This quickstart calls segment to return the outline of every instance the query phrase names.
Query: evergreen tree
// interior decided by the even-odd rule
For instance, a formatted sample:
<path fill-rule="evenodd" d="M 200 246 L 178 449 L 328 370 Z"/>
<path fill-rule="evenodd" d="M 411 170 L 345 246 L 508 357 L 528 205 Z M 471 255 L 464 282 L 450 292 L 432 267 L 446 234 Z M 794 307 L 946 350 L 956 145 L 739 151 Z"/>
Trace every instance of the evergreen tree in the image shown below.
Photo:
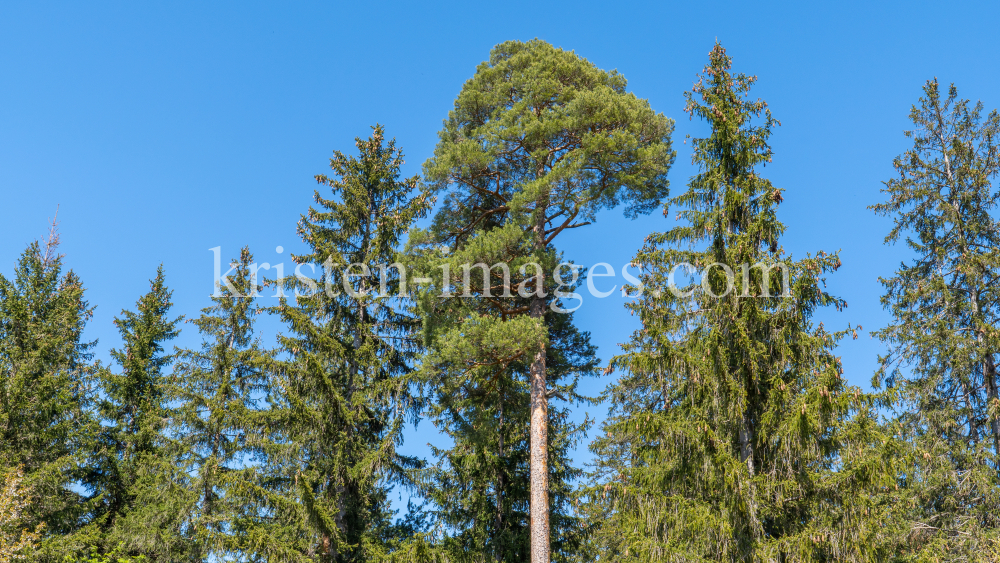
<path fill-rule="evenodd" d="M 421 476 L 421 493 L 434 504 L 436 521 L 449 531 L 441 544 L 452 561 L 488 561 L 517 562 L 530 560 L 529 433 L 530 394 L 528 386 L 532 344 L 531 335 L 514 331 L 506 332 L 489 331 L 482 340 L 468 337 L 468 333 L 430 341 L 430 351 L 425 357 L 420 382 L 430 389 L 429 414 L 435 426 L 452 442 L 450 447 L 431 450 L 439 462 Z M 571 504 L 573 483 L 583 473 L 573 465 L 568 453 L 591 423 L 571 423 L 572 405 L 590 401 L 576 392 L 579 377 L 596 375 L 597 358 L 588 333 L 580 333 L 572 323 L 572 315 L 548 311 L 545 320 L 548 334 L 546 352 L 550 393 L 563 402 L 548 410 L 548 455 L 553 559 L 564 562 L 572 556 L 580 540 L 580 523 Z M 508 322 L 497 327 L 508 330 L 517 326 Z"/>
<path fill-rule="evenodd" d="M 687 97 L 686 112 L 709 123 L 711 136 L 692 140 L 693 161 L 699 168 L 685 192 L 669 201 L 685 222 L 664 233 L 653 233 L 632 262 L 643 266 L 641 297 L 628 306 L 643 324 L 608 367 L 625 371 L 606 396 L 613 406 L 602 436 L 594 442 L 596 483 L 589 491 L 596 530 L 595 540 L 602 561 L 870 561 L 885 557 L 887 515 L 893 500 L 882 487 L 895 491 L 891 442 L 884 447 L 870 409 L 872 399 L 847 385 L 832 347 L 844 333 L 830 333 L 810 320 L 820 306 L 845 307 L 845 303 L 822 290 L 824 273 L 840 267 L 838 255 L 821 253 L 795 261 L 778 243 L 785 228 L 775 215 L 782 193 L 758 172 L 773 157 L 768 141 L 776 123 L 763 101 L 747 99 L 755 77 L 731 73 L 731 59 L 718 43 L 710 53 L 710 62 Z M 680 268 L 687 263 L 702 272 L 685 278 Z"/>
<path fill-rule="evenodd" d="M 561 562 L 573 556 L 580 541 L 580 522 L 570 504 L 572 482 L 581 474 L 567 454 L 591 423 L 570 423 L 573 406 L 592 401 L 576 392 L 579 377 L 596 375 L 596 352 L 587 333 L 579 332 L 554 291 L 547 294 L 543 325 L 526 315 L 532 297 L 526 290 L 536 272 L 530 252 L 524 252 L 519 227 L 503 212 L 494 214 L 480 225 L 492 235 L 465 238 L 453 212 L 439 212 L 430 230 L 412 230 L 407 256 L 413 277 L 432 281 L 421 285 L 417 293 L 417 308 L 422 320 L 425 351 L 413 380 L 425 389 L 431 422 L 454 443 L 445 448 L 431 448 L 438 462 L 419 476 L 420 492 L 433 506 L 440 552 L 453 561 L 524 561 L 530 559 L 530 367 L 536 351 L 545 343 L 548 378 L 548 397 L 560 401 L 548 409 L 547 456 L 553 558 Z M 561 287 L 567 294 L 578 286 L 579 280 Z"/>
<path fill-rule="evenodd" d="M 911 531 L 903 543 L 904 552 L 918 561 L 991 561 L 989 551 L 1000 547 L 1000 404 L 998 393 L 997 354 L 1000 350 L 1000 299 L 994 290 L 1000 277 L 1000 224 L 995 220 L 998 200 L 996 179 L 1000 170 L 1000 115 L 995 111 L 984 117 L 982 104 L 960 99 L 953 85 L 944 97 L 936 80 L 928 81 L 918 104 L 911 109 L 913 147 L 893 161 L 899 176 L 884 183 L 888 201 L 872 207 L 879 214 L 893 217 L 894 225 L 885 243 L 904 241 L 914 255 L 910 263 L 901 265 L 893 277 L 881 280 L 886 290 L 882 302 L 893 314 L 893 323 L 875 334 L 890 347 L 873 382 L 897 392 L 900 400 L 894 428 L 912 448 L 906 475 L 906 509 Z"/>
<path fill-rule="evenodd" d="M 42 528 L 42 524 L 37 524 L 33 531 L 23 525 L 23 515 L 28 504 L 33 497 L 32 491 L 24 483 L 24 476 L 20 467 L 4 471 L 0 476 L 0 563 L 10 563 L 28 558 L 34 550 Z"/>
<path fill-rule="evenodd" d="M 439 230 L 449 232 L 453 250 L 478 247 L 486 257 L 507 254 L 514 269 L 535 263 L 531 280 L 522 280 L 527 305 L 511 301 L 499 317 L 478 317 L 474 324 L 463 323 L 456 330 L 470 329 L 539 336 L 530 349 L 530 419 L 531 562 L 546 563 L 550 560 L 549 523 L 548 410 L 549 386 L 546 365 L 545 318 L 557 252 L 553 243 L 560 233 L 592 223 L 597 211 L 625 202 L 627 216 L 654 210 L 667 192 L 666 174 L 675 156 L 670 146 L 671 121 L 625 90 L 627 81 L 618 73 L 603 71 L 574 53 L 557 49 L 539 39 L 527 42 L 511 41 L 496 46 L 461 91 L 444 126 L 433 158 L 425 164 L 425 176 L 440 190 L 449 190 L 437 220 Z M 518 324 L 504 329 L 492 326 L 506 321 Z M 524 318 L 529 318 L 536 328 L 528 328 Z"/>
<path fill-rule="evenodd" d="M 215 558 L 261 559 L 264 516 L 257 463 L 272 431 L 261 404 L 266 391 L 266 368 L 271 358 L 253 337 L 254 320 L 259 311 L 252 302 L 261 288 L 252 277 L 252 256 L 246 248 L 232 264 L 232 272 L 218 287 L 211 306 L 202 310 L 202 315 L 192 321 L 204 337 L 200 350 L 177 350 L 173 374 L 162 383 L 162 398 L 175 405 L 166 412 L 171 424 L 161 434 L 162 446 L 156 456 L 148 456 L 134 488 L 137 492 L 133 508 L 119 527 L 127 530 L 127 537 L 121 545 L 161 561 L 202 561 Z"/>
<path fill-rule="evenodd" d="M 293 257 L 297 263 L 323 264 L 321 286 L 303 278 L 292 279 L 286 289 L 296 291 L 295 302 L 283 298 L 277 312 L 291 331 L 279 340 L 289 359 L 279 368 L 272 401 L 283 432 L 281 443 L 269 455 L 286 496 L 271 502 L 275 517 L 286 524 L 282 534 L 283 557 L 311 558 L 331 562 L 366 561 L 383 555 L 390 526 L 386 492 L 414 462 L 395 453 L 407 412 L 411 412 L 405 380 L 412 354 L 414 321 L 402 312 L 398 296 L 402 279 L 398 268 L 378 268 L 394 262 L 397 246 L 412 222 L 426 213 L 431 201 L 426 193 L 415 193 L 417 178 L 400 179 L 403 156 L 393 140 L 385 142 L 383 127 L 375 126 L 369 140 L 356 139 L 358 158 L 336 151 L 330 163 L 334 177 L 317 176 L 317 181 L 333 190 L 330 200 L 315 192 L 316 204 L 300 221 L 299 230 L 311 253 Z M 380 274 L 377 282 L 367 273 Z"/>
<path fill-rule="evenodd" d="M 84 299 L 84 289 L 80 280 L 72 271 L 63 273 L 63 256 L 58 253 L 58 237 L 54 225 L 47 245 L 33 243 L 21 254 L 12 281 L 0 275 L 0 472 L 18 467 L 24 474 L 22 486 L 33 491 L 33 500 L 19 516 L 25 529 L 34 530 L 40 526 L 44 535 L 36 558 L 43 560 L 57 559 L 72 541 L 91 507 L 77 485 L 83 477 L 81 454 L 94 423 L 86 411 L 88 397 L 87 380 L 92 372 L 90 351 L 95 343 L 86 343 L 81 336 L 93 310 Z"/>
<path fill-rule="evenodd" d="M 174 434 L 177 465 L 184 467 L 186 478 L 179 481 L 186 485 L 184 521 L 192 544 L 191 558 L 196 560 L 223 559 L 234 555 L 251 560 L 265 558 L 267 533 L 262 530 L 266 522 L 259 498 L 262 492 L 256 464 L 269 443 L 269 421 L 262 401 L 267 392 L 267 368 L 273 360 L 254 337 L 254 321 L 261 310 L 254 305 L 254 297 L 262 289 L 252 277 L 253 256 L 245 247 L 232 265 L 233 273 L 219 286 L 212 306 L 203 309 L 200 317 L 192 321 L 204 337 L 200 350 L 180 350 L 174 376 L 175 388 L 171 395 L 181 402 L 174 416 Z M 163 510 L 150 503 L 156 512 Z"/>
<path fill-rule="evenodd" d="M 109 551 L 124 541 L 137 553 L 155 554 L 157 546 L 140 542 L 148 533 L 145 523 L 136 523 L 132 513 L 137 506 L 136 498 L 143 493 L 150 470 L 164 460 L 166 443 L 165 430 L 169 421 L 166 381 L 163 371 L 173 362 L 173 355 L 165 350 L 165 344 L 180 334 L 177 326 L 183 317 L 169 318 L 172 292 L 166 287 L 163 268 L 159 266 L 155 279 L 150 281 L 150 291 L 137 301 L 135 311 L 124 310 L 114 322 L 122 338 L 122 348 L 111 350 L 111 358 L 122 368 L 119 374 L 106 367 L 99 373 L 103 397 L 99 404 L 99 414 L 104 423 L 97 455 L 99 474 L 95 479 L 101 503 L 97 522 L 106 533 L 103 548 Z M 162 497 L 155 507 L 142 506 L 143 510 L 162 510 L 162 504 L 171 500 Z"/>

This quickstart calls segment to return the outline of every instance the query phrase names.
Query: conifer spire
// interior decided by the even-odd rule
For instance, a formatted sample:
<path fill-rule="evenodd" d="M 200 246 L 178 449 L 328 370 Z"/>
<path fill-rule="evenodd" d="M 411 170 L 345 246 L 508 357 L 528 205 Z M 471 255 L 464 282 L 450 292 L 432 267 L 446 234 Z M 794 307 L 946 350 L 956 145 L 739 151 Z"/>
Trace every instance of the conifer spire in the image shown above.
<path fill-rule="evenodd" d="M 843 380 L 840 358 L 832 353 L 835 343 L 852 329 L 831 334 L 811 319 L 819 306 L 845 307 L 845 303 L 823 291 L 823 275 L 840 267 L 838 255 L 821 252 L 796 261 L 779 246 L 785 227 L 775 216 L 782 192 L 760 173 L 774 156 L 768 142 L 776 122 L 765 101 L 748 99 L 756 77 L 733 73 L 727 52 L 717 43 L 704 70 L 687 96 L 687 113 L 710 124 L 710 136 L 692 140 L 693 160 L 700 170 L 689 182 L 687 190 L 670 201 L 682 223 L 663 233 L 652 233 L 632 263 L 643 264 L 642 297 L 628 305 L 644 325 L 610 364 L 625 373 L 607 392 L 613 411 L 593 449 L 599 458 L 590 497 L 595 502 L 597 535 L 609 561 L 790 561 L 861 560 L 876 547 L 863 544 L 881 529 L 876 519 L 843 522 L 859 512 L 843 502 L 837 483 L 848 476 L 866 482 L 892 473 L 855 474 L 853 460 L 842 455 L 850 424 L 872 425 L 865 417 L 848 418 L 854 408 L 865 413 L 869 402 Z M 689 264 L 694 270 L 685 282 L 682 269 Z"/>

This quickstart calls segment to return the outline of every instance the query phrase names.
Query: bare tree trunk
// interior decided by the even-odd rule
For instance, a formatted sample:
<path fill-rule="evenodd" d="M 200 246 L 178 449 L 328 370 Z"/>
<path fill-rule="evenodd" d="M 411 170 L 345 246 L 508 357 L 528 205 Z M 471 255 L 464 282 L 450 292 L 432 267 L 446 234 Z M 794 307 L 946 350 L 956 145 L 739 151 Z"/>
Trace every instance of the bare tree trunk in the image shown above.
<path fill-rule="evenodd" d="M 549 500 L 548 495 L 547 438 L 547 393 L 546 370 L 546 347 L 544 343 L 537 352 L 530 368 L 530 535 L 531 563 L 550 563 Z M 530 306 L 530 316 L 544 322 L 545 302 L 541 295 L 545 285 L 544 273 L 540 266 L 537 271 L 536 290 Z M 534 228 L 535 248 L 540 253 L 545 250 L 545 206 L 540 203 L 535 211 L 536 217 Z"/>
<path fill-rule="evenodd" d="M 531 384 L 530 461 L 531 494 L 530 499 L 531 529 L 531 563 L 550 563 L 549 526 L 548 474 L 547 459 L 547 403 L 545 350 L 544 346 L 537 352 L 530 371 Z"/>
<path fill-rule="evenodd" d="M 743 424 L 739 432 L 740 450 L 741 461 L 747 465 L 751 478 L 754 474 L 754 467 L 752 449 L 753 431 L 748 416 L 744 415 Z"/>

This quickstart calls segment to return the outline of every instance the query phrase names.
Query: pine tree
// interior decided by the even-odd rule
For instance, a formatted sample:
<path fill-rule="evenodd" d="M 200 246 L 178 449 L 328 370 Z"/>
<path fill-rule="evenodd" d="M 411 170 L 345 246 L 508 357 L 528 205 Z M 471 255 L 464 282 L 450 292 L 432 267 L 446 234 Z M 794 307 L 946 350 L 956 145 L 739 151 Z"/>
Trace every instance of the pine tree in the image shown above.
<path fill-rule="evenodd" d="M 438 462 L 421 476 L 421 493 L 432 503 L 437 523 L 449 532 L 440 545 L 452 561 L 487 561 L 518 562 L 530 559 L 529 407 L 530 403 L 528 380 L 532 355 L 516 349 L 526 342 L 523 334 L 491 333 L 485 342 L 445 339 L 431 343 L 420 382 L 430 390 L 428 413 L 435 427 L 451 440 L 451 446 L 432 450 Z M 580 540 L 580 523 L 571 504 L 574 482 L 583 472 L 573 465 L 568 453 L 590 426 L 589 418 L 581 423 L 571 423 L 572 405 L 590 401 L 576 392 L 579 377 L 596 375 L 598 360 L 588 334 L 578 331 L 572 322 L 572 315 L 548 312 L 545 318 L 549 344 L 546 349 L 550 392 L 563 403 L 549 409 L 548 457 L 553 559 L 566 562 L 575 552 Z"/>
<path fill-rule="evenodd" d="M 184 317 L 170 318 L 172 292 L 166 287 L 163 268 L 159 266 L 155 279 L 150 281 L 150 291 L 137 301 L 135 311 L 124 310 L 114 321 L 122 339 L 122 348 L 110 350 L 111 357 L 121 370 L 119 374 L 106 367 L 99 373 L 103 397 L 99 404 L 99 414 L 104 424 L 97 456 L 99 471 L 95 485 L 101 500 L 98 522 L 106 533 L 103 548 L 110 551 L 123 541 L 137 554 L 156 554 L 158 541 L 148 543 L 141 541 L 152 533 L 145 522 L 137 522 L 133 512 L 137 506 L 136 498 L 143 494 L 151 471 L 164 461 L 166 440 L 165 430 L 169 421 L 169 414 L 166 402 L 168 398 L 164 371 L 174 360 L 173 354 L 166 351 L 165 344 L 180 334 L 177 325 Z M 171 499 L 161 498 L 156 506 L 141 506 L 143 510 L 166 512 L 161 505 Z"/>
<path fill-rule="evenodd" d="M 960 99 L 953 85 L 944 97 L 936 80 L 926 82 L 920 102 L 911 109 L 913 147 L 893 161 L 899 176 L 884 183 L 888 201 L 872 207 L 878 214 L 893 217 L 894 225 L 885 242 L 894 243 L 903 238 L 915 257 L 882 282 L 886 291 L 881 302 L 893 313 L 893 323 L 875 334 L 890 347 L 874 380 L 900 395 L 894 428 L 912 448 L 906 475 L 906 504 L 911 531 L 901 544 L 916 561 L 990 561 L 988 545 L 1000 548 L 1000 404 L 996 356 L 1000 349 L 1000 300 L 994 290 L 1000 277 L 1000 225 L 996 220 L 1000 166 L 1000 115 L 995 111 L 984 117 L 982 104 Z"/>
<path fill-rule="evenodd" d="M 47 244 L 32 243 L 20 256 L 13 281 L 0 275 L 0 472 L 18 467 L 24 474 L 23 488 L 33 490 L 34 496 L 21 515 L 23 527 L 31 531 L 41 526 L 44 534 L 36 560 L 58 559 L 77 533 L 90 508 L 88 500 L 76 485 L 84 478 L 81 454 L 94 423 L 86 411 L 88 399 L 87 382 L 92 373 L 91 350 L 95 344 L 83 341 L 83 330 L 93 311 L 84 299 L 84 289 L 80 280 L 72 271 L 63 273 L 63 256 L 58 253 L 58 235 L 54 224 Z"/>
<path fill-rule="evenodd" d="M 401 179 L 402 152 L 384 138 L 384 128 L 376 125 L 369 140 L 357 139 L 358 158 L 336 151 L 330 162 L 334 177 L 317 176 L 317 181 L 333 190 L 330 200 L 315 192 L 316 204 L 300 221 L 299 230 L 311 253 L 293 256 L 298 264 L 323 264 L 322 285 L 316 289 L 302 279 L 293 280 L 286 289 L 298 292 L 293 303 L 284 298 L 276 310 L 290 330 L 279 341 L 289 359 L 279 369 L 272 402 L 283 427 L 282 448 L 272 451 L 270 459 L 284 487 L 285 498 L 271 502 L 277 518 L 287 523 L 282 535 L 283 556 L 316 559 L 329 562 L 368 561 L 382 555 L 390 528 L 387 491 L 414 462 L 395 453 L 407 414 L 412 410 L 405 381 L 412 355 L 414 323 L 399 307 L 401 276 L 398 268 L 378 268 L 394 262 L 397 247 L 412 222 L 426 213 L 431 201 L 426 193 L 415 193 L 417 178 Z M 379 280 L 365 275 L 361 265 L 368 268 Z"/>
<path fill-rule="evenodd" d="M 667 192 L 666 174 L 675 156 L 670 146 L 671 121 L 625 90 L 627 82 L 618 72 L 605 72 L 571 52 L 560 50 L 540 40 L 526 42 L 512 41 L 496 46 L 461 91 L 447 120 L 433 158 L 425 164 L 425 176 L 447 195 L 437 220 L 440 231 L 449 231 L 455 250 L 477 245 L 484 257 L 508 255 L 513 269 L 535 263 L 532 280 L 526 282 L 528 305 L 513 301 L 499 318 L 475 320 L 488 333 L 496 322 L 515 322 L 506 333 L 537 336 L 530 364 L 530 418 L 531 562 L 546 563 L 550 560 L 548 437 L 548 389 L 544 322 L 557 252 L 553 243 L 560 233 L 592 223 L 597 211 L 624 203 L 629 217 L 655 209 Z M 536 328 L 528 328 L 524 318 L 530 319 Z"/>
<path fill-rule="evenodd" d="M 416 307 L 423 322 L 424 353 L 414 379 L 425 391 L 431 422 L 453 442 L 448 448 L 432 448 L 437 464 L 419 474 L 420 494 L 431 503 L 438 536 L 437 548 L 452 561 L 524 561 L 530 559 L 530 368 L 537 350 L 545 343 L 548 397 L 558 401 L 548 410 L 547 455 L 552 557 L 559 562 L 573 557 L 580 542 L 580 522 L 570 504 L 574 480 L 582 475 L 567 454 L 591 423 L 570 423 L 573 407 L 592 400 L 576 393 L 579 378 L 596 375 L 598 361 L 588 333 L 579 332 L 554 291 L 546 295 L 544 323 L 540 324 L 526 314 L 533 296 L 527 290 L 536 271 L 518 228 L 504 211 L 494 214 L 479 225 L 492 236 L 466 237 L 456 214 L 447 210 L 438 214 L 430 230 L 412 229 L 406 258 L 414 279 L 433 280 L 418 287 Z M 577 287 L 579 281 L 561 286 L 567 294 Z M 466 220 L 476 216 L 476 210 L 469 210 Z"/>
<path fill-rule="evenodd" d="M 764 101 L 747 99 L 755 77 L 731 73 L 731 59 L 717 43 L 701 76 L 687 96 L 686 112 L 709 123 L 711 136 L 692 140 L 693 161 L 699 168 L 685 192 L 669 201 L 684 222 L 666 232 L 652 234 L 632 262 L 643 266 L 641 298 L 627 305 L 643 324 L 608 367 L 625 372 L 606 394 L 612 408 L 601 437 L 591 446 L 597 458 L 590 498 L 601 561 L 871 561 L 886 556 L 884 528 L 893 498 L 882 487 L 895 491 L 891 442 L 883 449 L 868 397 L 847 385 L 833 347 L 844 332 L 832 333 L 810 320 L 819 306 L 844 307 L 845 303 L 822 290 L 824 274 L 841 266 L 837 255 L 820 252 L 797 261 L 783 251 L 778 240 L 785 228 L 775 215 L 782 193 L 758 172 L 773 157 L 768 141 L 776 123 Z M 788 270 L 788 284 L 777 266 L 765 277 L 763 268 L 779 264 Z M 701 271 L 685 278 L 684 263 Z"/>

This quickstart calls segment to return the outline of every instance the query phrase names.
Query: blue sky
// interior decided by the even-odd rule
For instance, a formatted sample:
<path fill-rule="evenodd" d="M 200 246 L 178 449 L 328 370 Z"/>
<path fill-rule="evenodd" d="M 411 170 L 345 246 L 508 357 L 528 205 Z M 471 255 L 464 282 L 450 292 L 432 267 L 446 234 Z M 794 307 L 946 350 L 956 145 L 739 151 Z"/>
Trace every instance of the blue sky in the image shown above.
<path fill-rule="evenodd" d="M 1000 45 L 996 29 L 1000 9 L 996 3 L 885 2 L 545 3 L 321 3 L 315 2 L 43 3 L 7 1 L 0 6 L 0 273 L 9 276 L 24 245 L 43 234 L 58 204 L 65 260 L 82 278 L 97 309 L 87 335 L 100 339 L 100 357 L 119 342 L 111 318 L 145 292 L 159 262 L 164 264 L 178 312 L 195 316 L 212 290 L 212 247 L 221 246 L 227 258 L 248 244 L 260 261 L 278 262 L 302 247 L 294 232 L 295 221 L 311 202 L 315 174 L 325 172 L 332 149 L 352 150 L 354 136 L 367 136 L 370 124 L 382 123 L 407 154 L 406 174 L 414 174 L 432 153 L 438 130 L 458 91 L 497 42 L 538 37 L 624 74 L 631 90 L 677 122 L 677 163 L 671 173 L 672 192 L 678 194 L 694 171 L 684 135 L 703 136 L 706 127 L 683 114 L 683 92 L 691 86 L 716 38 L 730 51 L 736 70 L 760 76 L 756 94 L 766 100 L 782 125 L 773 136 L 774 160 L 764 173 L 787 192 L 778 213 L 788 226 L 783 245 L 795 253 L 842 249 L 843 268 L 830 278 L 830 289 L 849 302 L 845 313 L 823 313 L 827 326 L 863 325 L 865 334 L 841 346 L 848 380 L 867 387 L 881 346 L 866 335 L 889 320 L 880 305 L 878 276 L 891 274 L 906 252 L 881 244 L 890 224 L 865 208 L 879 201 L 881 182 L 892 175 L 891 160 L 906 148 L 907 115 L 927 78 L 956 83 L 963 97 L 983 100 L 988 109 L 1000 107 Z M 649 232 L 668 229 L 674 222 L 658 213 L 629 222 L 617 210 L 603 213 L 595 225 L 560 236 L 566 256 L 581 264 L 626 262 Z M 603 359 L 610 357 L 636 326 L 616 293 L 602 300 L 588 299 L 577 315 L 579 326 L 591 332 Z M 191 325 L 177 343 L 192 346 L 199 341 Z M 597 393 L 608 381 L 587 382 L 588 391 Z"/>

